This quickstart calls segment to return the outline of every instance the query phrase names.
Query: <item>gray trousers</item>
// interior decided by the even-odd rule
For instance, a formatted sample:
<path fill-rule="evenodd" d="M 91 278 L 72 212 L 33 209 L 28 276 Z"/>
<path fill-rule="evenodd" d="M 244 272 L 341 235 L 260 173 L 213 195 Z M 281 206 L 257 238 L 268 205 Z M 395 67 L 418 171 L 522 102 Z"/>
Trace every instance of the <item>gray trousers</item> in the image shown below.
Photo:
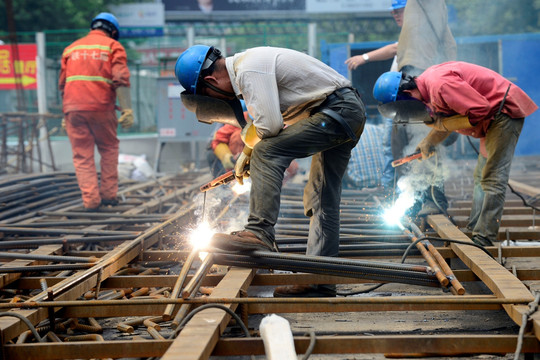
<path fill-rule="evenodd" d="M 474 173 L 474 180 L 473 201 L 468 227 L 472 229 L 472 236 L 492 241 L 496 241 L 500 225 L 505 199 L 507 185 L 515 148 L 524 123 L 524 118 L 513 119 L 502 113 L 495 116 L 487 131 L 485 142 L 488 157 L 486 158 L 479 153 L 477 164 Z"/>
<path fill-rule="evenodd" d="M 320 112 L 320 107 L 313 112 L 311 116 L 285 128 L 276 136 L 263 139 L 254 147 L 250 162 L 250 169 L 252 184 L 250 196 L 250 212 L 245 229 L 251 231 L 267 242 L 272 242 L 275 238 L 274 226 L 278 218 L 282 183 L 285 171 L 293 159 L 312 156 L 309 179 L 304 192 L 304 202 L 305 214 L 310 217 L 310 225 L 307 250 L 308 255 L 338 256 L 339 246 L 339 206 L 341 199 L 342 179 L 347 167 L 352 149 L 357 143 L 348 136 L 339 122 Z M 363 130 L 365 119 L 365 107 L 354 91 L 350 91 L 335 100 L 323 105 L 339 113 L 359 138 Z"/>

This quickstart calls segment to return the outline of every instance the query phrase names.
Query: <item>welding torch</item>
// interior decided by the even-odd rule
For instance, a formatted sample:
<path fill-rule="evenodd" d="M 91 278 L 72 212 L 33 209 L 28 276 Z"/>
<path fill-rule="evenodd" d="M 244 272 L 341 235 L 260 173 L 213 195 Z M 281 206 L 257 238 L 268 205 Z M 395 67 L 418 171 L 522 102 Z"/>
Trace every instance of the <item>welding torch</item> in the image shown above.
<path fill-rule="evenodd" d="M 224 174 L 212 180 L 199 188 L 201 192 L 205 192 L 209 190 L 229 183 L 235 180 L 236 178 L 234 171 L 235 170 L 230 170 Z M 246 165 L 245 169 L 249 171 L 249 165 Z"/>
<path fill-rule="evenodd" d="M 396 160 L 391 163 L 392 167 L 395 167 L 400 166 L 413 160 L 421 158 L 422 156 L 421 152 L 418 152 L 414 153 L 405 157 Z"/>

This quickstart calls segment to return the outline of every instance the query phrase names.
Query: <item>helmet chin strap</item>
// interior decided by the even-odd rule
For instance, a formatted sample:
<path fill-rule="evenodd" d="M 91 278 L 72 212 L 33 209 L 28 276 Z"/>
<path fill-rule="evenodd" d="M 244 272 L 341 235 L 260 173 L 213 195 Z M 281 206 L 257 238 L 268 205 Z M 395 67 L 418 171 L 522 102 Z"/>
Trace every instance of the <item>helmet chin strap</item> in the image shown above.
<path fill-rule="evenodd" d="M 202 79 L 198 80 L 201 81 L 202 81 L 203 85 L 222 95 L 229 97 L 236 97 L 236 95 L 234 92 L 230 92 L 220 89 L 213 85 L 207 82 Z"/>

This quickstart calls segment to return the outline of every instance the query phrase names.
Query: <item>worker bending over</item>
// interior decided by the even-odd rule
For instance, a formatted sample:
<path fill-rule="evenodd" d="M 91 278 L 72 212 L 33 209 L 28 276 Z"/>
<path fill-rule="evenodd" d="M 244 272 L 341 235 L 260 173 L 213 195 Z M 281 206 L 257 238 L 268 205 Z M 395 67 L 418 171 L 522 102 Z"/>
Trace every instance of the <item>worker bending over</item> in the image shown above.
<path fill-rule="evenodd" d="M 490 247 L 497 238 L 503 210 L 510 169 L 515 149 L 525 118 L 537 110 L 537 106 L 524 91 L 494 71 L 480 66 L 464 62 L 447 62 L 442 64 L 433 66 L 417 77 L 403 76 L 402 72 L 389 72 L 380 76 L 375 85 L 374 92 L 380 96 L 376 99 L 384 103 L 403 99 L 420 100 L 429 108 L 432 121 L 429 125 L 434 128 L 418 145 L 417 150 L 421 151 L 423 160 L 429 157 L 434 153 L 434 147 L 445 139 L 454 131 L 462 134 L 480 138 L 480 150 L 474 176 L 474 190 L 472 207 L 468 226 L 472 231 L 472 239 L 475 243 Z"/>
<path fill-rule="evenodd" d="M 89 34 L 66 47 L 62 55 L 59 82 L 59 89 L 62 95 L 65 128 L 72 147 L 73 159 L 77 180 L 81 191 L 84 208 L 88 211 L 97 211 L 101 205 L 117 205 L 119 141 L 117 137 L 118 122 L 125 128 L 131 127 L 134 121 L 130 91 L 130 77 L 125 49 L 118 41 L 119 35 L 119 22 L 111 13 L 101 13 L 92 20 Z M 96 144 L 101 157 L 101 184 L 99 185 L 94 158 L 94 148 Z M 123 115 L 117 120 L 115 106 L 117 96 Z"/>
<path fill-rule="evenodd" d="M 276 250 L 274 226 L 278 218 L 282 182 L 285 170 L 294 159 L 312 156 L 309 179 L 304 192 L 304 202 L 305 214 L 311 218 L 307 248 L 308 255 L 338 256 L 339 243 L 339 219 L 342 179 L 347 168 L 351 152 L 361 135 L 365 121 L 365 108 L 357 93 L 348 80 L 320 61 L 306 54 L 289 49 L 269 47 L 258 47 L 224 58 L 218 50 L 212 47 L 197 45 L 190 48 L 180 55 L 175 68 L 177 78 L 187 92 L 223 99 L 243 98 L 253 121 L 244 127 L 242 136 L 246 145 L 235 165 L 235 174 L 240 182 L 247 176 L 246 167 L 248 163 L 252 184 L 250 196 L 250 211 L 245 229 L 227 234 L 217 233 L 213 238 L 214 246 L 231 251 Z M 274 296 L 335 296 L 335 286 L 329 285 L 277 288 Z"/>

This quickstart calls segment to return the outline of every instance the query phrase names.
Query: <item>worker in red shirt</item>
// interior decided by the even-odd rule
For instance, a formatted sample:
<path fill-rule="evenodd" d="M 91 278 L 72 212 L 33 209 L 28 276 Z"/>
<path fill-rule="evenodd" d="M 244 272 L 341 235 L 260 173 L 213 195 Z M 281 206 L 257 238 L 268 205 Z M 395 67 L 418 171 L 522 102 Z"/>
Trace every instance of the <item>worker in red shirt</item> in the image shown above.
<path fill-rule="evenodd" d="M 84 208 L 88 211 L 97 211 L 101 205 L 117 205 L 119 141 L 117 137 L 117 127 L 119 122 L 125 130 L 133 125 L 134 119 L 131 102 L 130 85 L 130 77 L 125 49 L 118 41 L 119 35 L 119 25 L 116 17 L 109 13 L 100 13 L 92 20 L 89 34 L 66 47 L 62 55 L 59 88 L 62 95 L 65 128 L 71 143 L 75 170 L 82 197 Z M 100 155 L 101 178 L 99 184 L 94 157 L 94 148 L 96 144 Z M 115 108 L 117 97 L 121 110 L 121 117 L 117 119 Z"/>
<path fill-rule="evenodd" d="M 217 166 L 217 164 L 210 164 L 213 175 L 215 177 L 222 175 L 227 171 L 234 169 L 236 161 L 243 149 L 245 144 L 242 139 L 241 133 L 242 129 L 230 124 L 225 124 L 217 130 L 213 136 L 210 146 L 215 158 L 217 158 L 221 166 Z M 299 168 L 298 164 L 294 159 L 284 173 L 284 183 L 293 177 L 298 173 Z M 248 113 L 245 110 L 244 114 L 245 120 L 250 122 Z"/>
<path fill-rule="evenodd" d="M 487 68 L 464 62 L 447 62 L 442 64 L 429 67 L 426 71 L 417 77 L 402 76 L 401 72 L 388 72 L 380 76 L 374 87 L 374 96 L 379 102 L 386 103 L 402 99 L 420 100 L 428 107 L 431 117 L 428 124 L 434 128 L 418 145 L 417 150 L 421 151 L 423 159 L 430 157 L 434 152 L 434 147 L 448 137 L 453 131 L 480 139 L 480 149 L 476 168 L 474 172 L 474 190 L 472 207 L 468 226 L 472 231 L 472 242 L 485 246 L 492 246 L 498 234 L 513 155 L 525 118 L 537 110 L 537 106 L 525 92 L 499 74 Z"/>

